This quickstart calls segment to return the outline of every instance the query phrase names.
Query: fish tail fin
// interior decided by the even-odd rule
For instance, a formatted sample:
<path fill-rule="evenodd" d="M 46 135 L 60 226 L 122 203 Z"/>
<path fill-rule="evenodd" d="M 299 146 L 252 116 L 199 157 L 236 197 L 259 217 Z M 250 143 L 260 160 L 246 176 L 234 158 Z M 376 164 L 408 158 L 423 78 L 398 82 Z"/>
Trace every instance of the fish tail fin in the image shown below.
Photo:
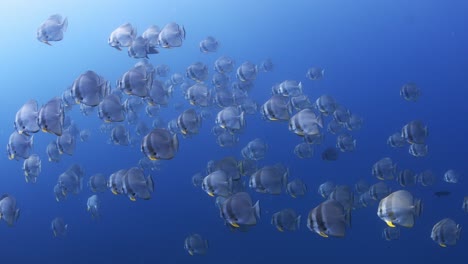
<path fill-rule="evenodd" d="M 14 217 L 14 218 L 15 223 L 18 219 L 20 215 L 20 209 L 16 209 Z"/>
<path fill-rule="evenodd" d="M 393 176 L 396 175 L 397 175 L 398 178 L 398 165 L 395 163 L 394 162 L 392 169 L 393 169 L 392 172 Z"/>
<path fill-rule="evenodd" d="M 177 151 L 179 147 L 179 142 L 177 136 L 177 134 L 174 134 L 173 137 L 173 145 L 175 150 Z"/>
<path fill-rule="evenodd" d="M 323 118 L 322 114 L 319 114 L 316 119 L 316 122 L 319 127 L 323 128 Z"/>
<path fill-rule="evenodd" d="M 283 183 L 283 187 L 286 187 L 288 183 L 289 169 L 290 168 L 286 168 L 285 173 L 283 175 L 283 180 L 282 178 Z"/>
<path fill-rule="evenodd" d="M 294 110 L 294 108 L 291 102 L 289 100 L 287 104 L 286 108 L 287 106 L 287 111 L 289 116 L 292 115 L 292 114 Z"/>
<path fill-rule="evenodd" d="M 260 219 L 261 215 L 261 209 L 260 211 L 259 201 L 257 201 L 254 205 L 253 207 L 255 211 L 255 215 L 257 219 Z"/>
<path fill-rule="evenodd" d="M 415 182 L 416 184 L 420 184 L 424 186 L 422 178 L 422 173 L 421 173 L 415 176 Z"/>
<path fill-rule="evenodd" d="M 240 122 L 242 127 L 246 126 L 245 125 L 245 112 L 241 110 L 242 111 L 240 115 Z"/>
<path fill-rule="evenodd" d="M 300 228 L 301 219 L 301 215 L 299 215 L 296 219 L 296 229 L 299 230 Z"/>
<path fill-rule="evenodd" d="M 146 53 L 151 54 L 157 54 L 160 52 L 154 47 L 150 46 L 148 49 L 148 52 Z"/>
<path fill-rule="evenodd" d="M 69 18 L 65 17 L 62 23 L 62 31 L 65 32 L 67 30 L 68 26 L 68 19 Z"/>
<path fill-rule="evenodd" d="M 415 203 L 414 204 L 414 212 L 415 216 L 420 216 L 422 212 L 423 206 L 421 199 L 416 199 Z"/>
<path fill-rule="evenodd" d="M 233 181 L 232 177 L 229 177 L 228 175 L 227 180 L 227 185 L 229 192 L 232 192 L 233 186 Z"/>
<path fill-rule="evenodd" d="M 32 134 L 29 141 L 29 145 L 32 149 L 34 141 L 34 137 Z"/>
<path fill-rule="evenodd" d="M 149 175 L 146 180 L 146 184 L 148 188 L 150 191 L 151 192 L 155 191 L 154 190 L 154 183 L 153 179 L 151 175 Z"/>
<path fill-rule="evenodd" d="M 352 227 L 352 222 L 351 211 L 349 208 L 347 211 L 346 209 L 345 216 L 345 221 L 346 225 L 350 228 Z"/>

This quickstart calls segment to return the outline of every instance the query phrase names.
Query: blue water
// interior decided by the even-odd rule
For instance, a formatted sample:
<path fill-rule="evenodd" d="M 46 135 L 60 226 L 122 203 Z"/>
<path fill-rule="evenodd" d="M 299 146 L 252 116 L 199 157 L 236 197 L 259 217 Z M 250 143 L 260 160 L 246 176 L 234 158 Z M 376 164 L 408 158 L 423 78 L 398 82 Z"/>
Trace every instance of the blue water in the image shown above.
<path fill-rule="evenodd" d="M 74 156 L 64 156 L 59 164 L 47 162 L 45 147 L 55 136 L 41 132 L 34 137 L 34 150 L 42 159 L 42 171 L 36 184 L 25 184 L 21 161 L 9 161 L 6 155 L 0 155 L 0 192 L 16 196 L 22 217 L 10 228 L 0 221 L 0 262 L 5 263 L 308 263 L 314 262 L 435 263 L 467 263 L 468 240 L 465 229 L 456 247 L 441 248 L 429 238 L 432 226 L 442 218 L 449 217 L 468 229 L 468 215 L 461 210 L 462 198 L 468 194 L 468 147 L 466 132 L 468 66 L 467 3 L 463 1 L 305 1 L 193 1 L 189 0 L 163 1 L 48 1 L 6 0 L 1 6 L 0 79 L 2 95 L 0 99 L 0 141 L 7 145 L 16 112 L 28 99 L 36 99 L 40 105 L 59 95 L 84 71 L 93 70 L 113 83 L 138 61 L 106 45 L 108 36 L 119 25 L 129 21 L 142 33 L 149 25 L 176 22 L 185 26 L 188 35 L 182 47 L 163 51 L 150 57 L 151 64 L 168 64 L 172 72 L 184 73 L 187 66 L 198 60 L 210 65 L 222 54 L 235 58 L 237 65 L 248 60 L 256 64 L 269 57 L 276 67 L 273 72 L 259 74 L 250 96 L 262 105 L 269 97 L 272 85 L 285 80 L 302 80 L 305 94 L 314 99 L 323 94 L 332 95 L 336 100 L 364 118 L 363 129 L 351 132 L 357 140 L 357 149 L 351 153 L 342 153 L 336 162 L 323 162 L 319 152 L 335 143 L 335 136 L 329 135 L 311 159 L 300 160 L 291 152 L 301 139 L 288 131 L 287 123 L 266 122 L 258 113 L 246 117 L 247 125 L 237 145 L 231 148 L 219 148 L 210 130 L 215 120 L 205 120 L 199 135 L 180 140 L 180 148 L 174 160 L 163 161 L 161 170 L 154 173 L 155 189 L 151 200 L 132 202 L 124 196 L 114 196 L 110 191 L 99 195 L 102 201 L 102 219 L 94 222 L 86 210 L 86 200 L 93 193 L 85 186 L 80 194 L 57 204 L 52 191 L 58 176 L 74 163 L 83 165 L 87 177 L 99 172 L 108 175 L 118 170 L 135 166 L 142 155 L 138 147 L 124 147 L 107 144 L 108 135 L 98 132 L 101 122 L 95 114 L 87 117 L 81 115 L 77 107 L 68 113 L 81 129 L 88 128 L 93 132 L 88 142 L 78 142 Z M 412 229 L 403 229 L 399 240 L 389 242 L 382 239 L 381 232 L 385 225 L 376 215 L 377 205 L 352 211 L 352 227 L 343 238 L 323 238 L 309 231 L 304 223 L 308 212 L 323 200 L 315 191 L 319 184 L 327 180 L 350 185 L 362 178 L 371 183 L 379 181 L 371 175 L 371 164 L 388 155 L 401 166 L 418 172 L 429 168 L 437 174 L 435 186 L 406 188 L 424 202 L 424 211 Z M 258 224 L 246 233 L 232 232 L 225 227 L 212 198 L 191 184 L 191 175 L 204 170 L 209 160 L 232 156 L 240 158 L 240 149 L 257 136 L 263 139 L 271 146 L 261 165 L 270 165 L 282 162 L 290 168 L 290 177 L 304 179 L 310 191 L 304 198 L 293 199 L 286 195 L 272 196 L 250 192 L 254 201 L 259 198 L 263 214 Z M 428 125 L 430 133 L 428 138 L 429 154 L 423 158 L 412 157 L 404 149 L 391 149 L 385 139 L 408 122 L 419 118 Z M 35 40 L 36 28 L 54 12 L 68 17 L 69 26 L 63 40 L 48 46 Z M 287 207 L 293 208 L 304 217 L 301 229 L 293 233 L 280 233 L 270 223 L 271 214 Z M 210 249 L 205 256 L 190 256 L 183 248 L 185 236 L 196 232 L 209 240 Z M 417 82 L 423 94 L 417 103 L 405 102 L 399 95 L 401 85 L 410 81 Z M 201 54 L 197 43 L 210 34 L 220 41 L 220 49 L 215 54 Z M 63 217 L 69 226 L 68 236 L 55 239 L 49 224 L 57 216 Z M 455 169 L 466 176 L 459 184 L 449 184 L 442 181 L 442 174 L 449 169 Z M 325 78 L 317 83 L 306 79 L 305 73 L 312 65 L 325 68 Z M 179 114 L 170 106 L 160 111 L 165 121 L 175 118 Z M 452 191 L 450 197 L 436 198 L 432 192 L 441 190 Z M 183 100 L 177 89 L 172 100 Z M 394 189 L 401 189 L 396 183 L 390 183 Z"/>

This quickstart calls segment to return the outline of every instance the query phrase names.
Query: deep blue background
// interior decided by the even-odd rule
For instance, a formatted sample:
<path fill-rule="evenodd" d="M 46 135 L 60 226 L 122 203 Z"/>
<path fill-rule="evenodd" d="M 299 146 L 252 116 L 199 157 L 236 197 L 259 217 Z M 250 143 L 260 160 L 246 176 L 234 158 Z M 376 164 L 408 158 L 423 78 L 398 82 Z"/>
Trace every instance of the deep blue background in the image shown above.
<path fill-rule="evenodd" d="M 0 69 L 0 141 L 6 144 L 12 131 L 15 113 L 28 99 L 35 98 L 41 105 L 67 88 L 78 75 L 89 69 L 114 82 L 137 61 L 107 46 L 107 38 L 114 29 L 125 22 L 132 22 L 141 34 L 152 23 L 160 26 L 173 21 L 185 26 L 187 37 L 182 47 L 163 51 L 151 57 L 151 64 L 169 64 L 172 73 L 184 73 L 187 66 L 196 61 L 212 64 L 221 54 L 235 58 L 237 65 L 247 60 L 258 63 L 269 56 L 275 65 L 274 72 L 260 73 L 250 95 L 261 104 L 269 98 L 272 85 L 287 79 L 302 81 L 305 93 L 314 99 L 323 94 L 332 95 L 341 103 L 365 119 L 363 129 L 352 133 L 357 140 L 357 151 L 342 154 L 337 162 L 325 162 L 320 159 L 320 150 L 335 143 L 335 136 L 329 135 L 310 160 L 298 160 L 291 151 L 301 139 L 288 131 L 286 123 L 272 123 L 262 120 L 259 114 L 247 117 L 247 126 L 236 147 L 220 149 L 210 131 L 215 121 L 206 119 L 199 135 L 186 139 L 180 138 L 180 149 L 174 160 L 162 162 L 162 169 L 154 174 L 155 191 L 151 200 L 132 203 L 126 197 L 113 195 L 109 192 L 99 195 L 102 201 L 102 220 L 94 222 L 86 211 L 86 200 L 91 194 L 88 188 L 60 203 L 56 203 L 52 190 L 58 176 L 73 163 L 81 164 L 86 170 L 85 182 L 93 173 L 109 173 L 136 165 L 142 155 L 138 148 L 107 145 L 108 136 L 97 131 L 101 122 L 95 115 L 83 117 L 75 107 L 71 115 L 81 128 L 92 129 L 89 142 L 78 143 L 75 155 L 64 157 L 58 165 L 47 162 L 44 148 L 55 136 L 42 133 L 35 135 L 34 151 L 43 158 L 43 169 L 36 184 L 26 184 L 21 170 L 22 162 L 8 160 L 6 155 L 0 155 L 0 192 L 13 194 L 23 214 L 12 229 L 0 222 L 0 259 L 6 263 L 175 263 L 273 263 L 341 261 L 390 263 L 414 261 L 428 263 L 466 263 L 468 243 L 464 234 L 456 247 L 441 248 L 430 239 L 431 228 L 440 219 L 448 217 L 468 228 L 468 215 L 461 210 L 462 198 L 467 195 L 468 146 L 467 139 L 468 37 L 466 29 L 468 4 L 464 1 L 285 1 L 169 1 L 66 1 L 8 1 L 2 1 L 1 16 Z M 320 183 L 330 179 L 338 184 L 353 184 L 361 177 L 371 183 L 379 181 L 371 176 L 372 163 L 388 155 L 402 167 L 418 172 L 431 168 L 439 178 L 435 186 L 408 188 L 414 195 L 423 199 L 424 209 L 414 228 L 402 231 L 400 240 L 388 242 L 380 237 L 385 224 L 376 216 L 376 206 L 353 211 L 353 225 L 344 239 L 324 239 L 309 231 L 305 225 L 308 212 L 322 201 L 316 190 Z M 262 166 L 282 162 L 290 168 L 291 178 L 302 178 L 311 190 L 304 198 L 293 199 L 285 195 L 275 197 L 252 193 L 254 200 L 260 199 L 263 213 L 261 221 L 247 233 L 231 232 L 225 227 L 212 198 L 192 186 L 191 175 L 204 170 L 208 161 L 230 155 L 240 158 L 240 149 L 249 141 L 257 137 L 263 138 L 270 147 Z M 429 155 L 424 158 L 414 158 L 407 153 L 407 148 L 393 149 L 386 145 L 387 137 L 415 118 L 429 125 Z M 69 26 L 63 41 L 47 46 L 35 40 L 36 28 L 54 12 L 69 17 Z M 295 208 L 302 216 L 303 222 L 299 233 L 279 233 L 270 223 L 271 214 L 286 207 Z M 208 255 L 191 257 L 183 249 L 184 238 L 190 233 L 198 233 L 210 240 Z M 401 85 L 409 81 L 417 82 L 423 94 L 417 103 L 406 102 L 398 95 Z M 50 229 L 50 221 L 57 216 L 63 217 L 70 227 L 67 238 L 54 238 Z M 197 43 L 209 35 L 215 36 L 222 45 L 216 54 L 200 54 Z M 459 171 L 466 176 L 457 186 L 443 182 L 442 175 L 448 168 Z M 317 83 L 306 79 L 305 73 L 312 65 L 325 68 L 325 78 Z M 178 114 L 171 106 L 161 112 L 167 122 Z M 439 190 L 452 191 L 449 197 L 437 198 L 431 194 Z M 172 100 L 181 101 L 181 92 L 177 89 Z"/>

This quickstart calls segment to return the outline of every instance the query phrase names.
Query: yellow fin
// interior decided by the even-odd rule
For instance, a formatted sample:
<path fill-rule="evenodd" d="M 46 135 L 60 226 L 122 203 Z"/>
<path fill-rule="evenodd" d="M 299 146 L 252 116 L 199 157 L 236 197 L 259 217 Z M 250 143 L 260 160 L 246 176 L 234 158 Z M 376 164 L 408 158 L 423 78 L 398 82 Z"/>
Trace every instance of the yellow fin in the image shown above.
<path fill-rule="evenodd" d="M 388 221 L 385 221 L 388 226 L 393 228 L 396 227 L 391 221 L 387 220 Z"/>
<path fill-rule="evenodd" d="M 194 255 L 193 251 L 189 250 L 188 252 L 192 257 Z"/>
<path fill-rule="evenodd" d="M 111 190 L 114 195 L 118 195 L 118 193 L 115 189 L 111 189 Z"/>
<path fill-rule="evenodd" d="M 293 198 L 295 198 L 297 197 L 293 194 L 291 194 L 292 199 Z"/>
<path fill-rule="evenodd" d="M 129 196 L 130 200 L 134 202 L 136 201 L 136 198 L 133 196 Z"/>
<path fill-rule="evenodd" d="M 53 229 L 53 233 L 56 238 L 57 235 L 55 229 L 54 231 Z"/>
<path fill-rule="evenodd" d="M 328 238 L 328 235 L 321 231 L 321 232 L 318 233 L 319 235 L 325 238 Z"/>
<path fill-rule="evenodd" d="M 214 197 L 214 194 L 211 192 L 207 192 L 207 193 L 209 196 Z"/>
<path fill-rule="evenodd" d="M 232 222 L 230 223 L 233 227 L 237 228 L 241 227 L 236 223 Z"/>
<path fill-rule="evenodd" d="M 285 231 L 280 227 L 277 226 L 278 231 L 283 232 Z"/>
<path fill-rule="evenodd" d="M 42 130 L 44 133 L 48 133 L 48 130 L 44 128 L 42 128 Z"/>
<path fill-rule="evenodd" d="M 440 246 L 445 248 L 446 246 L 447 248 L 446 244 L 442 243 L 439 243 Z"/>
<path fill-rule="evenodd" d="M 12 160 L 16 157 L 14 156 L 16 155 L 12 154 L 8 156 L 9 160 Z"/>
<path fill-rule="evenodd" d="M 149 159 L 153 161 L 157 160 L 158 159 L 152 156 L 150 156 Z"/>

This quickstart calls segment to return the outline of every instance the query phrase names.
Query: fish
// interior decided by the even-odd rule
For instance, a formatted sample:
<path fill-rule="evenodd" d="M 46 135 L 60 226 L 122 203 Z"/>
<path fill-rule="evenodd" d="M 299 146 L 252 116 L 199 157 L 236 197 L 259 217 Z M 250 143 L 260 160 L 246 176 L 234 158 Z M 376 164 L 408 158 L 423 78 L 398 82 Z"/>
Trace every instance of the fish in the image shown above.
<path fill-rule="evenodd" d="M 50 41 L 62 41 L 64 32 L 67 30 L 68 25 L 68 21 L 67 17 L 63 18 L 58 14 L 52 15 L 39 26 L 36 33 L 36 36 L 39 41 L 51 46 Z"/>
<path fill-rule="evenodd" d="M 438 197 L 438 198 L 443 197 L 449 196 L 451 193 L 450 191 L 437 191 L 433 193 L 435 194 L 434 195 Z"/>

